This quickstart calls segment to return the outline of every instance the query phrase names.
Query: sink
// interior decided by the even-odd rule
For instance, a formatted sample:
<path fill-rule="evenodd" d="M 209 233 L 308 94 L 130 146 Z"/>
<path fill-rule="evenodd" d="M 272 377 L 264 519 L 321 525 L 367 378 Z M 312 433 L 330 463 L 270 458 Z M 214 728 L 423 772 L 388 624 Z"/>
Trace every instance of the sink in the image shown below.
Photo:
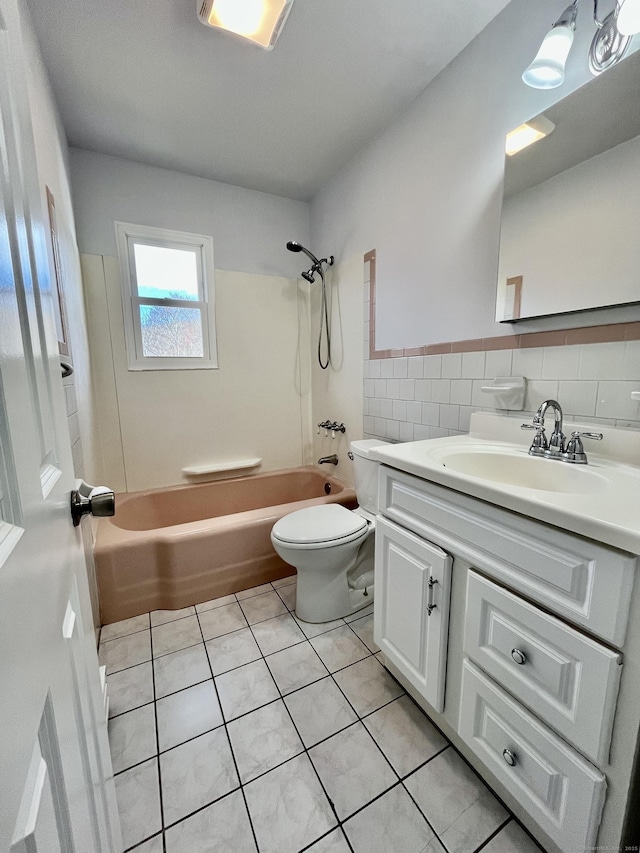
<path fill-rule="evenodd" d="M 585 494 L 593 494 L 604 491 L 609 485 L 608 479 L 585 466 L 574 465 L 556 460 L 551 460 L 529 456 L 525 451 L 496 450 L 492 451 L 477 447 L 461 450 L 454 449 L 437 453 L 438 460 L 443 467 L 460 474 L 507 485 L 550 492 Z"/>

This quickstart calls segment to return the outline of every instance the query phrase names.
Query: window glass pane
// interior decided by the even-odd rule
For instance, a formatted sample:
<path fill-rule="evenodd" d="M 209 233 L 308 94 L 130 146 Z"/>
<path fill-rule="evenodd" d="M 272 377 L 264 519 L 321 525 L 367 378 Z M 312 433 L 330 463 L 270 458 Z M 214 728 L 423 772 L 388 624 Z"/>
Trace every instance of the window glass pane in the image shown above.
<path fill-rule="evenodd" d="M 202 358 L 204 354 L 201 314 L 200 309 L 171 307 L 162 305 L 140 305 L 140 318 L 143 353 L 144 357 L 179 357 Z"/>
<path fill-rule="evenodd" d="M 197 255 L 195 251 L 134 243 L 134 254 L 138 295 L 142 297 L 198 300 L 198 270 Z"/>

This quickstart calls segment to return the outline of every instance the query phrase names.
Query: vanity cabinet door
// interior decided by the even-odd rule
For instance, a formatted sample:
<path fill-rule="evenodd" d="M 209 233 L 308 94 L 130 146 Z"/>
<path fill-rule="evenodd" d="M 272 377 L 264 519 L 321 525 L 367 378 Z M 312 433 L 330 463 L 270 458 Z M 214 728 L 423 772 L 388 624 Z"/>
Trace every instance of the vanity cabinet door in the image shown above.
<path fill-rule="evenodd" d="M 442 712 L 444 707 L 445 682 L 452 558 L 441 549 L 379 516 L 376 521 L 375 598 L 374 635 L 377 643 L 386 656 L 415 687 L 437 712 Z"/>

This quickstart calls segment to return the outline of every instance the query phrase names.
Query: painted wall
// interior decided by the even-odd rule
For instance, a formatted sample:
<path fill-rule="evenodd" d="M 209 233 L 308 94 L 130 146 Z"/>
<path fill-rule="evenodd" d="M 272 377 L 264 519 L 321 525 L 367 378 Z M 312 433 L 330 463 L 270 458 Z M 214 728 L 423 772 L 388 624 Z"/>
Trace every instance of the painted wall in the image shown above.
<path fill-rule="evenodd" d="M 28 8 L 25 3 L 20 3 L 25 55 L 27 59 L 27 80 L 31 109 L 42 209 L 47 220 L 46 186 L 50 189 L 55 199 L 62 274 L 69 335 L 70 357 L 74 367 L 74 375 L 64 380 L 69 430 L 76 476 L 95 482 L 100 480 L 101 473 L 94 465 L 95 449 L 92 441 L 93 407 L 89 355 L 81 276 L 69 179 L 68 150 L 65 134 L 34 32 Z M 47 231 L 46 240 L 52 278 L 54 283 L 51 241 Z"/>
<path fill-rule="evenodd" d="M 90 335 L 99 414 L 99 441 L 105 475 L 114 489 L 132 491 L 184 482 L 182 467 L 261 456 L 263 471 L 300 465 L 309 462 L 310 380 L 308 358 L 308 286 L 299 288 L 300 257 L 285 251 L 289 239 L 308 243 L 308 208 L 307 204 L 72 148 L 71 161 L 74 200 L 90 318 Z M 213 236 L 219 370 L 133 372 L 127 371 L 114 226 L 116 220 Z"/>
<path fill-rule="evenodd" d="M 308 207 L 305 203 L 79 149 L 70 148 L 70 159 L 73 196 L 77 222 L 78 245 L 82 253 L 116 256 L 114 220 L 208 235 L 213 236 L 215 268 L 271 276 L 296 277 L 300 271 L 300 257 L 286 251 L 286 242 L 294 239 L 308 246 Z"/>
<path fill-rule="evenodd" d="M 376 248 L 378 263 L 378 292 L 376 322 L 376 348 L 389 349 L 509 334 L 512 328 L 494 322 L 505 133 L 526 119 L 543 111 L 560 93 L 533 90 L 524 85 L 519 76 L 563 7 L 557 0 L 514 0 L 425 90 L 393 124 L 375 139 L 313 199 L 311 206 L 311 231 L 314 243 L 333 252 L 339 260 Z M 588 79 L 587 51 L 594 29 L 588 9 L 581 10 L 563 92 L 568 93 Z M 604 312 L 571 323 L 578 325 L 640 318 L 639 308 Z M 529 321 L 517 331 L 558 327 L 557 321 Z"/>

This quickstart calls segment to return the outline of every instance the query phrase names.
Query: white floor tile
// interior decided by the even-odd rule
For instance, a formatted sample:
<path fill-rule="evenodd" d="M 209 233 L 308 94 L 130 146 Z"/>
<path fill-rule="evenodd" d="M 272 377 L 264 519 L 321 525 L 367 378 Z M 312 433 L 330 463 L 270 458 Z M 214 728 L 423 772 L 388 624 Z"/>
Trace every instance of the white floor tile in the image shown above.
<path fill-rule="evenodd" d="M 374 621 L 373 613 L 363 618 L 351 621 L 349 624 L 351 628 L 357 635 L 364 644 L 368 647 L 371 652 L 375 653 L 380 651 L 379 647 L 375 642 L 373 637 Z"/>
<path fill-rule="evenodd" d="M 397 781 L 397 777 L 362 724 L 357 723 L 311 749 L 309 754 L 340 819 L 345 819 Z"/>
<path fill-rule="evenodd" d="M 374 607 L 373 603 L 344 618 L 344 621 L 348 623 L 361 618 L 367 615 L 373 614 Z"/>
<path fill-rule="evenodd" d="M 195 608 L 197 613 L 205 612 L 205 611 L 217 608 L 229 604 L 236 603 L 236 594 L 231 594 L 207 601 L 196 605 Z"/>
<path fill-rule="evenodd" d="M 364 719 L 364 723 L 398 774 L 404 777 L 447 746 L 447 741 L 415 704 L 405 695 L 381 708 Z"/>
<path fill-rule="evenodd" d="M 301 629 L 305 635 L 309 639 L 327 632 L 337 627 L 344 626 L 345 623 L 343 619 L 334 620 L 330 622 L 320 623 L 312 623 L 306 622 L 298 618 L 294 612 L 293 616 Z"/>
<path fill-rule="evenodd" d="M 126 849 L 144 840 L 162 829 L 157 760 L 154 758 L 115 777 L 116 794 L 122 832 L 123 846 Z"/>
<path fill-rule="evenodd" d="M 256 624 L 252 626 L 253 633 L 263 655 L 269 655 L 288 647 L 306 640 L 305 636 L 291 615 L 285 614 Z"/>
<path fill-rule="evenodd" d="M 154 627 L 189 616 L 195 615 L 195 607 L 190 606 L 185 608 L 177 610 L 158 610 L 150 613 L 151 626 Z"/>
<path fill-rule="evenodd" d="M 225 719 L 228 721 L 279 698 L 278 690 L 263 659 L 245 665 L 217 677 L 216 682 Z"/>
<path fill-rule="evenodd" d="M 107 687 L 109 698 L 109 713 L 110 717 L 132 710 L 154 700 L 153 679 L 152 666 L 151 661 L 113 673 L 107 677 Z"/>
<path fill-rule="evenodd" d="M 261 658 L 261 653 L 250 628 L 245 628 L 207 641 L 206 646 L 207 651 L 214 675 L 218 675 Z"/>
<path fill-rule="evenodd" d="M 350 853 L 350 849 L 345 839 L 342 831 L 338 828 L 323 838 L 308 849 L 308 853 Z"/>
<path fill-rule="evenodd" d="M 153 704 L 148 704 L 109 720 L 109 740 L 114 774 L 118 773 L 157 754 L 155 716 L 155 709 Z"/>
<path fill-rule="evenodd" d="M 114 623 L 109 624 L 102 627 L 100 635 L 100 642 L 104 642 L 144 630 L 149 629 L 149 614 L 142 614 L 144 615 L 134 617 Z"/>
<path fill-rule="evenodd" d="M 449 747 L 405 780 L 405 785 L 450 853 L 471 853 L 508 817 L 507 813 L 493 795 L 453 749 Z"/>
<path fill-rule="evenodd" d="M 308 642 L 304 642 L 271 655 L 266 659 L 275 681 L 283 695 L 294 691 L 326 676 L 328 672 L 324 665 Z"/>
<path fill-rule="evenodd" d="M 297 573 L 272 582 L 272 586 L 276 589 L 289 585 L 296 582 L 297 578 Z"/>
<path fill-rule="evenodd" d="M 279 596 L 285 605 L 288 611 L 294 611 L 296 604 L 296 596 L 297 584 L 295 583 L 278 589 L 277 592 Z"/>
<path fill-rule="evenodd" d="M 265 706 L 228 724 L 228 731 L 241 779 L 243 784 L 273 768 L 303 751 L 303 744 L 299 737 L 283 702 L 281 700 Z"/>
<path fill-rule="evenodd" d="M 292 716 L 305 745 L 310 747 L 354 723 L 357 717 L 347 700 L 331 678 L 327 677 L 285 697 L 285 702 Z"/>
<path fill-rule="evenodd" d="M 398 785 L 369 805 L 344 824 L 344 829 L 355 853 L 389 853 L 389 851 L 402 851 L 402 853 L 422 853 L 427 843 L 434 838 L 434 832 L 402 786 Z"/>
<path fill-rule="evenodd" d="M 370 655 L 370 651 L 351 630 L 348 626 L 344 625 L 310 640 L 314 648 L 329 670 L 334 672 L 358 661 Z"/>
<path fill-rule="evenodd" d="M 403 689 L 374 657 L 371 656 L 336 673 L 334 677 L 339 686 L 360 716 L 366 715 L 405 693 Z"/>
<path fill-rule="evenodd" d="M 99 663 L 106 666 L 107 675 L 144 662 L 151 660 L 151 650 L 150 631 L 146 630 L 109 641 L 100 643 L 99 652 Z"/>
<path fill-rule="evenodd" d="M 147 841 L 135 847 L 134 851 L 131 853 L 163 853 L 163 845 L 162 834 L 155 836 Z"/>
<path fill-rule="evenodd" d="M 240 605 L 249 624 L 252 625 L 283 614 L 287 614 L 287 609 L 280 597 L 272 588 L 270 592 L 245 599 L 240 601 Z"/>
<path fill-rule="evenodd" d="M 273 592 L 273 587 L 270 582 L 265 584 L 250 588 L 236 593 L 237 600 L 240 601 L 259 595 L 271 592 Z"/>
<path fill-rule="evenodd" d="M 166 853 L 256 853 L 256 847 L 243 796 L 240 791 L 236 791 L 181 822 L 169 828 L 166 832 Z"/>
<path fill-rule="evenodd" d="M 157 658 L 153 662 L 155 679 L 156 697 L 158 699 L 211 678 L 211 673 L 204 645 L 200 643 Z"/>
<path fill-rule="evenodd" d="M 239 787 L 239 783 L 227 735 L 223 726 L 160 755 L 160 768 L 164 817 L 165 826 L 175 822 Z"/>
<path fill-rule="evenodd" d="M 285 763 L 250 783 L 244 789 L 258 843 L 260 853 L 295 853 L 329 831 L 337 822 L 307 755 L 301 755 Z"/>
<path fill-rule="evenodd" d="M 205 641 L 235 631 L 242 629 L 247 627 L 247 623 L 238 603 L 232 603 L 227 605 L 198 613 L 198 619 L 199 619 Z"/>
<path fill-rule="evenodd" d="M 161 699 L 156 704 L 159 747 L 161 752 L 221 725 L 223 721 L 213 682 L 210 680 Z"/>
<path fill-rule="evenodd" d="M 154 658 L 200 643 L 202 639 L 197 617 L 194 615 L 151 628 Z"/>
<path fill-rule="evenodd" d="M 483 849 L 483 853 L 542 853 L 541 849 L 515 821 L 511 820 Z"/>

